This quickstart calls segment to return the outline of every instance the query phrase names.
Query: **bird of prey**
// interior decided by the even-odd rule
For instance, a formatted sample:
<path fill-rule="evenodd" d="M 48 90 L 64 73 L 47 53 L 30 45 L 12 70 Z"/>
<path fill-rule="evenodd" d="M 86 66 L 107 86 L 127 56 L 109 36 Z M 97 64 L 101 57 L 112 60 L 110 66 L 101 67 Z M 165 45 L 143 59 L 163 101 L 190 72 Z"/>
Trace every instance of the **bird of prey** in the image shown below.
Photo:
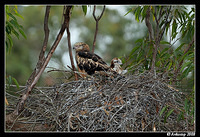
<path fill-rule="evenodd" d="M 121 68 L 122 62 L 119 58 L 116 57 L 112 59 L 111 62 L 110 68 L 111 68 L 119 74 L 123 74 L 127 73 L 127 70 L 124 70 Z"/>
<path fill-rule="evenodd" d="M 85 74 L 91 75 L 98 71 L 110 72 L 114 74 L 117 73 L 111 69 L 110 66 L 109 66 L 104 62 L 102 58 L 95 54 L 90 52 L 90 48 L 89 48 L 88 44 L 87 44 L 83 42 L 79 42 L 75 43 L 73 48 L 76 52 L 76 53 L 75 57 L 78 69 L 78 71 L 82 73 L 81 75 L 84 77 L 85 77 Z"/>

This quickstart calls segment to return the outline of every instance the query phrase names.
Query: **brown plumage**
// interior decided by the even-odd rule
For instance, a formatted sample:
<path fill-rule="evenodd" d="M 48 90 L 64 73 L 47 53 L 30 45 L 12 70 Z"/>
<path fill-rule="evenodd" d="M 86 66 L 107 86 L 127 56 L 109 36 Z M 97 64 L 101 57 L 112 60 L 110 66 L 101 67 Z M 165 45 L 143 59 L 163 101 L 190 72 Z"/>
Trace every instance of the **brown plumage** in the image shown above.
<path fill-rule="evenodd" d="M 121 68 L 122 62 L 119 58 L 116 57 L 112 59 L 111 62 L 110 68 L 112 68 L 112 70 L 113 70 L 119 74 L 124 74 L 128 71 L 126 70 L 124 70 Z"/>
<path fill-rule="evenodd" d="M 110 70 L 110 68 L 102 59 L 102 58 L 95 54 L 90 52 L 90 50 L 89 46 L 85 43 L 81 42 L 76 42 L 73 48 L 74 50 L 75 48 L 76 53 L 75 57 L 76 59 L 78 70 L 79 72 L 83 72 L 82 73 L 83 78 L 85 75 L 84 73 L 88 73 L 86 74 L 91 75 L 95 73 L 95 71 L 106 71 Z"/>

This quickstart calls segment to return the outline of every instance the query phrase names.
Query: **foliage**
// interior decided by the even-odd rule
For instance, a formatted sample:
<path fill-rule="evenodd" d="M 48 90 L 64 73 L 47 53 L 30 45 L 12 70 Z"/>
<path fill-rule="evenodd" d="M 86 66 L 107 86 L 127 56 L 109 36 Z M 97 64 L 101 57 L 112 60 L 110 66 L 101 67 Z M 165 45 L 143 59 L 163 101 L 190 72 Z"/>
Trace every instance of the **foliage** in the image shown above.
<path fill-rule="evenodd" d="M 19 32 L 25 39 L 26 37 L 26 36 L 23 30 L 23 26 L 20 25 L 17 20 L 16 16 L 17 16 L 23 19 L 23 17 L 19 14 L 17 10 L 17 6 L 15 6 L 12 8 L 11 8 L 7 5 L 5 9 L 6 13 L 6 52 L 9 53 L 10 53 L 11 50 L 13 45 L 12 36 L 14 33 L 14 36 L 18 38 L 19 40 L 19 35 L 20 37 Z"/>
<path fill-rule="evenodd" d="M 139 69 L 139 72 L 142 72 L 146 70 L 150 70 L 151 68 L 155 42 L 157 37 L 156 36 L 157 32 L 161 32 L 158 34 L 161 35 L 163 30 L 165 33 L 161 39 L 157 50 L 156 59 L 155 65 L 157 72 L 161 72 L 169 77 L 169 84 L 173 84 L 177 81 L 182 81 L 188 78 L 190 73 L 191 74 L 190 78 L 192 82 L 192 85 L 194 85 L 194 35 L 195 15 L 195 11 L 193 7 L 188 11 L 185 6 L 150 6 L 151 23 L 153 27 L 154 35 L 154 39 L 152 42 L 149 38 L 149 33 L 143 38 L 141 38 L 135 41 L 136 46 L 132 49 L 127 58 L 123 59 L 128 62 L 127 68 L 129 72 L 133 73 Z M 194 121 L 194 89 L 189 91 L 190 95 L 188 97 L 185 101 L 185 105 L 183 109 L 178 116 L 178 120 L 183 119 L 185 114 L 190 115 L 190 120 L 192 124 Z M 146 17 L 148 6 L 137 6 L 137 7 L 130 9 L 125 15 L 132 13 L 134 15 L 137 22 L 143 22 Z M 167 111 L 168 106 L 166 104 L 163 108 L 160 113 L 160 117 L 165 111 L 165 120 L 175 111 L 172 109 Z M 166 26 L 164 27 L 165 22 L 168 22 Z M 155 26 L 159 23 L 159 27 Z M 175 45 L 178 48 L 174 48 Z M 168 36 L 168 40 L 166 40 Z"/>
<path fill-rule="evenodd" d="M 14 82 L 14 83 L 17 87 L 19 90 L 19 84 L 15 78 L 11 76 L 7 76 L 6 79 L 7 87 L 5 88 L 9 89 L 11 84 Z"/>
<path fill-rule="evenodd" d="M 17 10 L 17 6 L 15 6 L 11 8 L 11 7 L 7 5 L 5 8 L 6 14 L 6 53 L 10 53 L 13 46 L 13 44 L 12 35 L 15 34 L 13 35 L 19 39 L 20 36 L 19 33 L 25 38 L 26 38 L 26 36 L 23 30 L 23 26 L 21 24 L 20 26 L 16 17 L 19 17 L 23 19 L 23 17 L 19 14 Z M 9 75 L 7 76 L 6 77 L 6 83 L 8 84 L 7 87 L 8 89 L 12 83 L 13 81 L 14 83 L 17 87 L 18 89 L 19 87 L 19 85 L 16 79 L 13 77 Z"/>
<path fill-rule="evenodd" d="M 158 71 L 166 72 L 173 72 L 181 67 L 180 72 L 182 73 L 179 78 L 180 80 L 188 76 L 189 72 L 194 73 L 194 42 L 186 54 L 185 52 L 188 47 L 194 36 L 194 26 L 195 22 L 194 17 L 194 8 L 187 12 L 185 6 L 172 6 L 170 13 L 170 17 L 171 19 L 168 25 L 166 26 L 165 31 L 166 36 L 170 37 L 169 41 L 164 40 L 164 36 L 160 42 L 157 54 L 156 62 L 156 66 Z M 148 70 L 151 64 L 153 49 L 154 51 L 153 45 L 149 39 L 148 40 L 148 35 L 143 38 L 139 39 L 135 41 L 136 45 L 132 50 L 129 55 L 128 59 L 127 59 L 130 63 L 127 67 L 134 73 L 133 64 L 136 66 L 140 65 L 142 69 Z M 169 6 L 151 6 L 151 12 L 152 24 L 155 24 L 155 13 L 161 13 L 162 20 L 160 20 L 160 28 L 161 30 L 163 25 L 165 21 L 166 12 L 160 12 L 162 9 L 169 10 Z M 133 8 L 128 12 L 133 11 L 136 20 L 141 22 L 144 20 L 148 6 L 139 6 L 133 10 Z M 191 40 L 186 42 L 182 42 L 175 50 L 173 47 L 180 38 L 183 39 L 185 38 Z M 184 61 L 183 65 L 179 66 L 180 61 Z M 153 29 L 156 31 L 156 28 Z"/>

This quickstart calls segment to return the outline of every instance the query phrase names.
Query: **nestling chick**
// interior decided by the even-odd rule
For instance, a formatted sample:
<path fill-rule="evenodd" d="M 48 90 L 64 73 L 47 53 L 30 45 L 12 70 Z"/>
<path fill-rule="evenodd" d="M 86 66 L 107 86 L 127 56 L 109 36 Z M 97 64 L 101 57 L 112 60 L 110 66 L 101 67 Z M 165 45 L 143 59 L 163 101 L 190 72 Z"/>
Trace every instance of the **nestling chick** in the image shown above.
<path fill-rule="evenodd" d="M 119 74 L 123 74 L 127 73 L 127 70 L 123 70 L 120 65 L 122 65 L 122 61 L 118 58 L 113 58 L 111 62 L 110 68 L 111 68 Z"/>

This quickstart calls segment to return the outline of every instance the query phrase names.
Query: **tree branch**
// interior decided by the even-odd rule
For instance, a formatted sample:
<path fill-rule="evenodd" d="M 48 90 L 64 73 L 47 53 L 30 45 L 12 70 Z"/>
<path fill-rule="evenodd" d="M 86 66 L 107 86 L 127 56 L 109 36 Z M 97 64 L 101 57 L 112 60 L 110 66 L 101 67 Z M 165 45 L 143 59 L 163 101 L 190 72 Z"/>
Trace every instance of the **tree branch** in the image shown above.
<path fill-rule="evenodd" d="M 94 53 L 94 51 L 96 43 L 96 39 L 98 31 L 98 23 L 102 16 L 105 10 L 105 5 L 104 5 L 101 15 L 98 17 L 96 17 L 95 13 L 96 9 L 96 5 L 95 7 L 94 5 L 93 16 L 96 22 L 96 28 L 94 37 L 93 44 L 92 53 Z"/>
<path fill-rule="evenodd" d="M 154 37 L 153 39 L 153 32 L 152 25 L 150 23 L 150 6 L 149 6 L 146 12 L 145 22 L 149 32 L 149 35 L 150 41 L 153 41 Z"/>
<path fill-rule="evenodd" d="M 68 46 L 70 59 L 73 72 L 74 71 L 76 71 L 75 68 L 75 67 L 72 54 L 71 42 L 70 38 L 70 34 L 69 25 L 71 14 L 71 10 L 72 6 L 68 6 L 66 7 L 67 9 L 66 16 L 67 20 L 66 29 L 67 32 Z M 75 72 L 74 74 L 75 76 L 75 80 L 78 80 L 78 76 Z"/>
<path fill-rule="evenodd" d="M 59 33 L 48 54 L 44 60 L 44 61 L 41 66 L 40 65 L 38 69 L 37 63 L 35 70 L 34 71 L 27 82 L 27 84 L 28 82 L 27 86 L 25 93 L 22 96 L 15 109 L 10 115 L 7 115 L 6 120 L 8 122 L 12 122 L 14 119 L 23 109 L 24 104 L 26 100 L 30 94 L 32 90 L 38 81 L 41 75 L 46 67 L 52 56 L 62 37 L 66 28 L 66 25 L 67 19 L 65 15 L 64 23 L 63 23 Z M 47 25 L 49 13 L 50 8 L 48 5 L 46 9 L 44 28 L 45 32 L 45 39 L 43 44 L 44 44 L 41 52 L 44 50 L 46 50 L 46 46 L 48 39 L 48 25 Z M 42 52 L 41 55 L 41 58 L 43 53 Z M 31 82 L 32 83 L 28 83 L 29 82 Z"/>
<path fill-rule="evenodd" d="M 156 34 L 155 43 L 153 44 L 154 48 L 152 60 L 151 69 L 150 71 L 153 72 L 155 72 L 155 65 L 157 53 L 158 48 L 161 40 L 163 36 L 165 30 L 168 23 L 172 21 L 170 20 L 169 22 L 168 19 L 170 13 L 171 7 L 170 5 L 170 7 L 168 13 L 166 8 L 166 15 L 167 13 L 166 18 L 166 20 L 162 29 L 160 29 L 159 24 L 160 19 L 162 14 L 162 8 L 160 9 L 159 18 L 158 20 L 156 16 L 156 12 L 155 13 L 154 15 L 156 20 L 156 31 L 155 29 Z M 156 11 L 156 9 L 154 10 Z M 147 18 L 148 20 L 148 17 Z"/>
<path fill-rule="evenodd" d="M 44 57 L 44 53 L 45 53 L 48 41 L 49 35 L 48 21 L 49 17 L 50 9 L 51 6 L 47 6 L 46 9 L 46 11 L 44 21 L 44 28 L 45 36 L 43 44 L 43 47 L 41 51 L 39 56 L 39 60 L 42 60 Z"/>

